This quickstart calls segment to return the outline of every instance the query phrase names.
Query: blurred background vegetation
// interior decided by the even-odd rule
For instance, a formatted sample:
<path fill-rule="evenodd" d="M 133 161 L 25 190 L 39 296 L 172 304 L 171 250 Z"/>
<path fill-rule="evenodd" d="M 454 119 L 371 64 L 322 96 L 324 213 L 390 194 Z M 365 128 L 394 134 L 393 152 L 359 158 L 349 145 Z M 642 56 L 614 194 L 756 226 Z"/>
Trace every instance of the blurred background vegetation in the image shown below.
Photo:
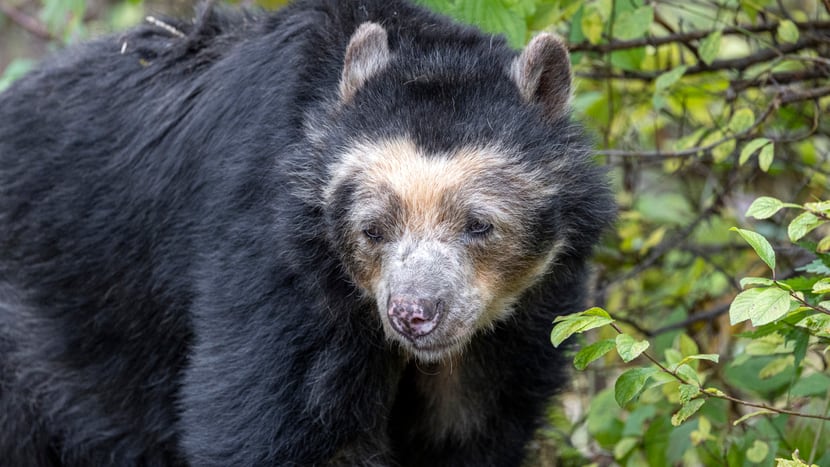
<path fill-rule="evenodd" d="M 606 355 L 575 376 L 573 387 L 551 406 L 548 423 L 533 445 L 532 465 L 616 465 L 639 466 L 696 465 L 830 465 L 830 427 L 826 427 L 830 392 L 827 351 L 830 323 L 826 318 L 808 331 L 795 321 L 761 332 L 748 323 L 730 324 L 729 310 L 745 276 L 771 277 L 763 260 L 730 227 L 754 230 L 768 239 L 778 258 L 773 277 L 794 289 L 793 300 L 801 299 L 821 318 L 830 315 L 818 284 L 830 274 L 830 230 L 825 222 L 816 222 L 794 241 L 786 226 L 803 211 L 783 210 L 759 220 L 744 216 L 754 199 L 765 195 L 801 205 L 827 199 L 830 156 L 830 0 L 422 0 L 425 5 L 506 37 L 518 49 L 538 31 L 553 31 L 568 40 L 576 76 L 575 113 L 595 135 L 599 162 L 610 167 L 621 210 L 619 220 L 598 251 L 593 304 L 608 309 L 623 332 L 651 342 L 649 352 L 666 361 L 694 354 L 720 355 L 718 360 L 702 359 L 694 364 L 695 377 L 744 403 L 721 399 L 710 401 L 684 423 L 671 423 L 679 402 L 677 384 L 653 384 L 626 403 L 615 401 L 614 387 L 620 374 L 639 362 L 624 364 Z M 23 74 L 35 61 L 75 41 L 132 26 L 150 15 L 194 15 L 192 0 L 0 0 L 0 89 Z M 614 337 L 615 331 L 605 326 L 586 335 L 583 345 Z M 761 406 L 816 416 L 812 418 L 773 411 L 735 423 Z M 278 0 L 239 1 L 242 7 L 275 8 L 286 2 Z M 829 220 L 830 206 L 816 204 L 809 208 L 818 221 Z"/>

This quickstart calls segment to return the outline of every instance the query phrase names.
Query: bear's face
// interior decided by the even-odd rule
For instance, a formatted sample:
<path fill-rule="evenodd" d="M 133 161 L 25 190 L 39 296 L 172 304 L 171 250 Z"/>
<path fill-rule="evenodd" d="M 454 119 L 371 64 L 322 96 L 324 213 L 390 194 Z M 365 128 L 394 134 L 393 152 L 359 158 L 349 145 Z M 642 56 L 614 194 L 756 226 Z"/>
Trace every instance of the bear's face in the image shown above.
<path fill-rule="evenodd" d="M 354 32 L 346 49 L 339 88 L 331 102 L 306 115 L 305 132 L 312 155 L 307 167 L 299 168 L 298 197 L 322 210 L 330 247 L 359 291 L 374 304 L 386 335 L 421 361 L 439 361 L 459 351 L 476 334 L 508 316 L 523 293 L 554 267 L 559 253 L 568 247 L 569 227 L 558 222 L 560 201 L 570 191 L 561 182 L 571 179 L 568 152 L 584 155 L 581 139 L 553 132 L 568 118 L 570 93 L 570 70 L 567 51 L 558 39 L 545 34 L 536 37 L 520 55 L 465 63 L 457 45 L 448 46 L 448 59 L 435 50 L 389 50 L 386 30 L 377 23 L 364 23 Z"/>
<path fill-rule="evenodd" d="M 375 304 L 387 337 L 400 343 L 413 355 L 423 361 L 439 360 L 462 348 L 474 333 L 507 316 L 518 297 L 548 270 L 562 244 L 537 233 L 545 230 L 533 223 L 555 194 L 538 171 L 525 166 L 508 149 L 493 147 L 465 148 L 446 154 L 428 154 L 403 136 L 386 140 L 352 144 L 332 168 L 324 195 L 335 230 L 332 237 L 354 282 Z"/>

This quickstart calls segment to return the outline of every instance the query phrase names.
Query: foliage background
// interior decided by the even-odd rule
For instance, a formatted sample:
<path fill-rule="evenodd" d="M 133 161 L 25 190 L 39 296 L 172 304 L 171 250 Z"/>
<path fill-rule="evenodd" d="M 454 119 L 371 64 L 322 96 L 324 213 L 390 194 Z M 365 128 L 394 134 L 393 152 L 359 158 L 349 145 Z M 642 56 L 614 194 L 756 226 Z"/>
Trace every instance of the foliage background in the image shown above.
<path fill-rule="evenodd" d="M 798 243 L 791 242 L 786 227 L 801 210 L 782 210 L 762 220 L 744 216 L 750 204 L 761 195 L 800 204 L 827 199 L 830 163 L 830 35 L 830 0 L 421 0 L 425 5 L 506 36 L 517 49 L 538 31 L 553 31 L 569 41 L 576 78 L 575 113 L 596 135 L 599 163 L 610 166 L 621 210 L 617 225 L 598 251 L 593 303 L 612 313 L 619 331 L 604 325 L 582 337 L 583 346 L 615 337 L 620 332 L 650 344 L 649 353 L 669 366 L 691 355 L 718 355 L 719 359 L 698 359 L 688 365 L 700 384 L 727 393 L 736 400 L 710 399 L 691 418 L 674 426 L 671 419 L 683 402 L 679 383 L 654 379 L 621 405 L 614 386 L 626 370 L 649 368 L 649 361 L 622 362 L 607 353 L 575 376 L 573 387 L 551 406 L 548 423 L 534 442 L 532 465 L 773 465 L 775 458 L 830 466 L 830 439 L 827 420 L 830 384 L 827 349 L 830 324 L 824 319 L 811 331 L 782 320 L 768 333 L 759 332 L 748 322 L 730 323 L 729 311 L 735 296 L 744 289 L 741 277 L 761 276 L 804 286 L 801 297 L 821 316 L 822 293 L 812 292 L 815 282 L 830 275 L 830 229 L 819 221 Z M 0 0 L 0 89 L 22 74 L 39 58 L 64 45 L 140 22 L 147 14 L 193 14 L 193 1 L 73 0 Z M 756 231 L 768 239 L 778 259 L 773 275 L 751 245 L 729 229 L 734 226 Z M 284 0 L 240 1 L 245 6 L 279 7 Z M 742 402 L 771 407 L 770 413 L 739 420 L 757 409 Z M 776 410 L 819 416 L 812 419 Z"/>

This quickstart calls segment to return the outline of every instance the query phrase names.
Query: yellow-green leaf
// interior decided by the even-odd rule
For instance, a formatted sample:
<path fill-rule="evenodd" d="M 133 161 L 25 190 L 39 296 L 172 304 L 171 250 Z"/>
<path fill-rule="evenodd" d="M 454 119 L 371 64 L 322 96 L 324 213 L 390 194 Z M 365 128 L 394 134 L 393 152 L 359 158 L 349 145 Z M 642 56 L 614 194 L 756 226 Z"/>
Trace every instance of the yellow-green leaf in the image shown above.
<path fill-rule="evenodd" d="M 728 126 L 733 133 L 738 134 L 743 132 L 751 128 L 755 122 L 754 112 L 749 108 L 742 108 L 735 112 L 730 121 Z"/>
<path fill-rule="evenodd" d="M 744 146 L 741 152 L 739 159 L 739 165 L 745 164 L 753 154 L 761 148 L 770 145 L 771 141 L 767 138 L 757 138 L 750 141 Z"/>
<path fill-rule="evenodd" d="M 574 357 L 573 363 L 576 369 L 583 370 L 592 362 L 600 358 L 616 347 L 615 340 L 613 339 L 608 339 L 596 342 L 581 349 Z"/>
<path fill-rule="evenodd" d="M 776 264 L 775 253 L 770 243 L 761 235 L 755 232 L 743 229 L 733 227 L 730 230 L 737 232 L 755 251 L 762 260 L 774 271 Z"/>
<path fill-rule="evenodd" d="M 627 40 L 638 38 L 644 36 L 648 31 L 653 21 L 654 14 L 654 10 L 652 6 L 643 6 L 634 10 L 624 11 L 619 14 L 615 20 L 613 32 L 616 39 Z"/>
<path fill-rule="evenodd" d="M 769 453 L 769 448 L 768 444 L 760 440 L 755 440 L 752 447 L 748 448 L 746 452 L 747 460 L 757 464 L 763 462 L 766 458 Z"/>
<path fill-rule="evenodd" d="M 685 72 L 687 68 L 685 65 L 681 65 L 674 68 L 658 76 L 655 81 L 655 87 L 656 91 L 662 91 L 667 89 L 671 86 L 681 78 Z"/>
<path fill-rule="evenodd" d="M 801 239 L 805 235 L 817 227 L 823 224 L 825 221 L 809 212 L 804 212 L 791 221 L 788 227 L 788 235 L 791 241 L 795 242 Z"/>
<path fill-rule="evenodd" d="M 774 157 L 774 144 L 771 143 L 762 147 L 758 157 L 759 165 L 762 171 L 767 172 L 772 164 Z"/>
<path fill-rule="evenodd" d="M 741 423 L 751 418 L 762 415 L 773 415 L 776 413 L 767 409 L 764 409 L 746 414 L 739 418 L 733 422 L 733 426 L 736 426 Z"/>
<path fill-rule="evenodd" d="M 791 299 L 790 294 L 786 291 L 776 287 L 772 287 L 762 290 L 750 307 L 749 312 L 751 322 L 755 326 L 761 326 L 777 320 L 787 314 L 790 308 L 790 303 Z"/>
<path fill-rule="evenodd" d="M 672 416 L 671 421 L 672 426 L 678 426 L 688 419 L 690 417 L 699 410 L 701 406 L 705 403 L 705 399 L 700 398 L 698 399 L 694 399 L 682 405 L 680 409 Z"/>
<path fill-rule="evenodd" d="M 616 338 L 616 349 L 623 361 L 630 362 L 645 351 L 649 346 L 649 342 L 645 340 L 641 341 L 635 340 L 632 336 L 625 334 L 619 334 Z"/>
<path fill-rule="evenodd" d="M 779 374 L 791 366 L 793 366 L 795 360 L 793 355 L 788 355 L 788 356 L 776 358 L 771 361 L 762 368 L 759 372 L 759 379 L 768 379 Z"/>
<path fill-rule="evenodd" d="M 702 41 L 698 50 L 701 59 L 706 65 L 710 65 L 714 60 L 716 58 L 720 48 L 722 36 L 722 32 L 719 30 L 710 34 L 705 38 Z"/>
<path fill-rule="evenodd" d="M 756 199 L 750 206 L 746 212 L 746 216 L 758 219 L 766 219 L 771 217 L 784 207 L 784 202 L 772 197 L 763 196 Z"/>
<path fill-rule="evenodd" d="M 799 37 L 799 31 L 797 25 L 793 21 L 789 20 L 783 20 L 779 25 L 777 33 L 778 33 L 778 38 L 783 42 L 794 43 L 798 41 Z"/>
<path fill-rule="evenodd" d="M 626 371 L 619 376 L 615 384 L 615 398 L 618 404 L 622 407 L 635 397 L 642 391 L 650 377 L 655 374 L 658 370 L 652 367 L 647 367 L 643 368 L 634 368 Z"/>

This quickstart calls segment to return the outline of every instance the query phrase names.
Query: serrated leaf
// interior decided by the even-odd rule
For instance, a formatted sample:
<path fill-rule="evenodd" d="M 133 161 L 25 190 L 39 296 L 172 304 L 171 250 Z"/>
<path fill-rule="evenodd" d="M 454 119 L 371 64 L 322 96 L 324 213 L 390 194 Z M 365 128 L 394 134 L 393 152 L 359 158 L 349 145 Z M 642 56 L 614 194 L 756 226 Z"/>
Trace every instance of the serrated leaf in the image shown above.
<path fill-rule="evenodd" d="M 746 287 L 752 285 L 767 286 L 772 286 L 775 282 L 771 279 L 759 277 L 745 277 L 740 280 L 740 284 L 743 289 L 748 288 Z"/>
<path fill-rule="evenodd" d="M 762 171 L 767 172 L 772 164 L 774 157 L 774 144 L 771 143 L 762 147 L 758 157 L 759 165 Z"/>
<path fill-rule="evenodd" d="M 633 337 L 626 334 L 620 334 L 616 336 L 616 347 L 617 351 L 624 362 L 630 362 L 644 352 L 649 346 L 649 342 L 645 340 L 641 341 L 637 341 Z"/>
<path fill-rule="evenodd" d="M 698 399 L 694 399 L 682 405 L 680 409 L 672 416 L 671 421 L 672 426 L 678 426 L 681 424 L 698 411 L 705 402 L 706 399 L 700 398 Z"/>
<path fill-rule="evenodd" d="M 830 201 L 822 201 L 818 202 L 811 202 L 805 203 L 804 208 L 808 210 L 813 212 L 817 212 L 826 214 L 830 214 Z"/>
<path fill-rule="evenodd" d="M 721 46 L 722 32 L 719 30 L 710 34 L 705 38 L 702 41 L 698 50 L 701 59 L 706 65 L 710 65 L 714 60 L 716 58 Z"/>
<path fill-rule="evenodd" d="M 626 371 L 619 376 L 615 384 L 615 398 L 619 406 L 623 407 L 634 398 L 642 391 L 650 377 L 655 374 L 658 370 L 652 367 L 647 367 L 643 368 L 634 368 Z"/>
<path fill-rule="evenodd" d="M 753 303 L 764 289 L 760 288 L 751 288 L 740 293 L 734 298 L 729 310 L 730 324 L 735 325 L 746 320 L 750 319 L 750 309 Z"/>
<path fill-rule="evenodd" d="M 776 198 L 765 196 L 763 196 L 756 199 L 750 206 L 746 212 L 746 217 L 753 217 L 757 219 L 766 219 L 771 217 L 784 207 L 784 203 Z"/>
<path fill-rule="evenodd" d="M 680 79 L 686 71 L 687 67 L 688 66 L 682 65 L 674 68 L 658 76 L 655 81 L 655 90 L 659 92 L 667 89 Z"/>
<path fill-rule="evenodd" d="M 733 426 L 736 426 L 741 423 L 751 418 L 762 415 L 773 415 L 776 413 L 769 410 L 763 409 L 757 411 L 746 414 L 739 418 L 733 422 Z"/>
<path fill-rule="evenodd" d="M 828 235 L 821 239 L 818 243 L 816 247 L 816 252 L 819 253 L 826 253 L 830 252 L 830 235 Z"/>
<path fill-rule="evenodd" d="M 818 226 L 822 225 L 825 221 L 810 212 L 804 212 L 791 221 L 788 227 L 788 236 L 792 242 L 796 242 Z"/>
<path fill-rule="evenodd" d="M 596 342 L 581 349 L 574 357 L 573 362 L 576 369 L 583 370 L 592 362 L 600 358 L 616 347 L 615 340 L 613 339 L 608 339 Z"/>
<path fill-rule="evenodd" d="M 794 355 L 789 355 L 787 356 L 773 359 L 762 368 L 759 372 L 759 379 L 768 379 L 779 374 L 794 364 Z"/>
<path fill-rule="evenodd" d="M 612 323 L 614 320 L 603 310 L 599 308 L 592 308 L 583 312 L 557 317 L 555 321 L 556 324 L 551 333 L 551 342 L 557 348 L 561 343 L 574 334 L 583 332 Z"/>
<path fill-rule="evenodd" d="M 774 250 L 766 238 L 755 232 L 743 229 L 733 227 L 730 230 L 737 232 L 755 251 L 762 260 L 774 271 L 776 263 Z"/>
<path fill-rule="evenodd" d="M 830 278 L 822 278 L 814 284 L 812 288 L 812 292 L 818 294 L 830 293 Z"/>
<path fill-rule="evenodd" d="M 604 20 L 598 6 L 594 4 L 589 4 L 584 8 L 580 26 L 583 34 L 591 44 L 597 44 L 601 42 L 604 25 Z"/>
<path fill-rule="evenodd" d="M 627 40 L 638 38 L 644 36 L 648 31 L 653 21 L 654 14 L 654 10 L 652 6 L 643 6 L 631 11 L 624 11 L 619 14 L 614 22 L 614 27 L 613 32 L 616 39 Z"/>
<path fill-rule="evenodd" d="M 762 137 L 760 138 L 756 138 L 752 140 L 745 144 L 743 148 L 739 157 L 739 165 L 745 164 L 753 154 L 761 148 L 771 144 L 771 141 L 767 138 Z"/>
<path fill-rule="evenodd" d="M 695 383 L 699 386 L 701 382 L 699 376 L 696 370 L 686 363 L 682 363 L 675 369 L 675 373 L 688 383 Z"/>
<path fill-rule="evenodd" d="M 700 389 L 698 386 L 687 384 L 681 384 L 679 387 L 679 398 L 681 403 L 685 403 L 687 402 L 700 393 Z"/>
<path fill-rule="evenodd" d="M 784 316 L 789 312 L 791 299 L 790 294 L 786 291 L 776 287 L 770 287 L 762 291 L 751 305 L 749 311 L 750 319 L 754 326 L 760 326 L 774 321 Z"/>
<path fill-rule="evenodd" d="M 718 364 L 719 358 L 719 354 L 696 354 L 694 355 L 690 355 L 683 358 L 680 362 L 680 364 L 688 363 L 689 361 L 696 360 L 704 360 L 713 362 Z"/>
<path fill-rule="evenodd" d="M 751 128 L 755 122 L 754 112 L 748 108 L 742 108 L 735 112 L 728 125 L 729 129 L 735 134 L 739 134 Z"/>
<path fill-rule="evenodd" d="M 761 440 L 755 440 L 752 446 L 746 450 L 747 461 L 748 460 L 754 463 L 760 463 L 764 461 L 769 453 L 769 445 Z"/>
<path fill-rule="evenodd" d="M 777 33 L 780 40 L 784 42 L 793 43 L 797 42 L 799 38 L 799 31 L 797 25 L 793 21 L 789 20 L 783 20 L 779 25 Z"/>

